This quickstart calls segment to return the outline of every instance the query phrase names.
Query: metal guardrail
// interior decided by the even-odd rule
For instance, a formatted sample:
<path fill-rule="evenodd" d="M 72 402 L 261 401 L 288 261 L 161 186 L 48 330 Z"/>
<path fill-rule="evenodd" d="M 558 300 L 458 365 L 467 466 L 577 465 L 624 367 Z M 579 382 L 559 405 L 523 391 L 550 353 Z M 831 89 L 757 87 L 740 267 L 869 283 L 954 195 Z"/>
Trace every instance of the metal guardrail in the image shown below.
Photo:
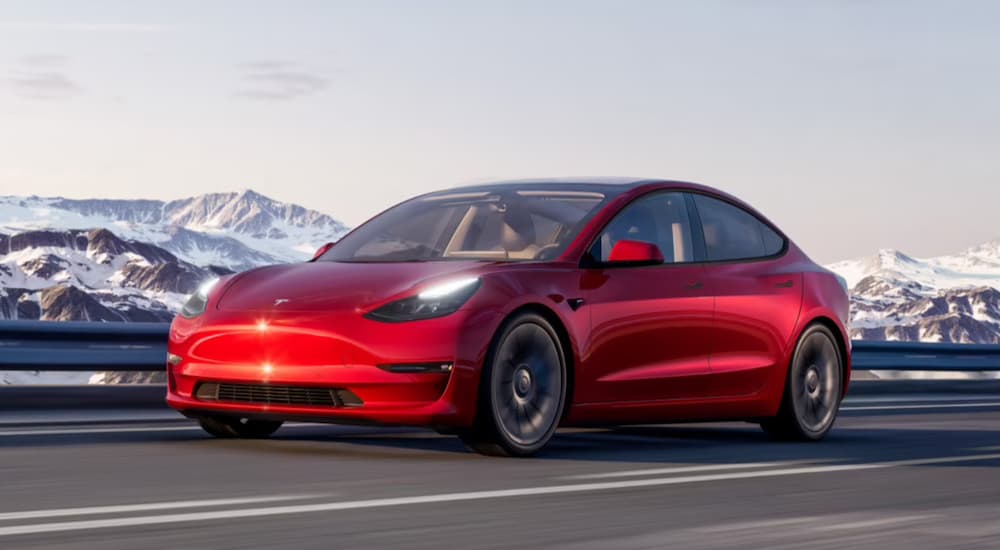
<path fill-rule="evenodd" d="M 22 321 L 0 321 L 0 370 L 43 371 L 102 371 L 145 372 L 164 370 L 169 326 L 165 323 L 121 323 Z M 854 341 L 852 356 L 855 370 L 966 371 L 1000 371 L 1000 345 L 984 345 Z"/>
<path fill-rule="evenodd" d="M 854 341 L 852 353 L 853 366 L 854 370 L 888 370 L 966 372 L 979 372 L 1000 371 L 1000 345 L 897 342 L 865 341 Z"/>
<path fill-rule="evenodd" d="M 151 372 L 164 370 L 169 326 L 164 323 L 117 323 L 26 321 L 0 321 L 0 371 Z M 860 370 L 1000 372 L 1000 346 L 854 341 L 853 346 L 854 369 Z M 161 384 L 112 384 L 81 386 L 0 386 L 0 411 L 115 409 L 163 409 L 165 387 Z M 918 380 L 882 382 L 876 381 L 853 383 L 851 391 L 853 395 L 897 393 L 949 393 L 1000 394 L 1000 380 L 979 379 L 954 381 Z"/>
<path fill-rule="evenodd" d="M 106 371 L 142 372 L 164 370 L 169 326 L 165 323 L 119 323 L 28 321 L 0 321 L 0 370 L 15 371 L 75 371 L 79 372 Z"/>

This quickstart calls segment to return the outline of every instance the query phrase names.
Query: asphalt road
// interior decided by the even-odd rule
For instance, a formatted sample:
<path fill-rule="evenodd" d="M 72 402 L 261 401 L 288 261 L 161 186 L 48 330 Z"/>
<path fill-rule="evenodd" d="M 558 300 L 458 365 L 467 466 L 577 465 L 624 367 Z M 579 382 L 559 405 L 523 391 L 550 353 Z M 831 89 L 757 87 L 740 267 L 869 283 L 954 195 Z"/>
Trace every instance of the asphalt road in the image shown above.
<path fill-rule="evenodd" d="M 561 431 L 542 455 L 532 459 L 491 459 L 466 452 L 456 439 L 418 430 L 290 425 L 268 441 L 211 440 L 188 422 L 167 420 L 160 415 L 129 422 L 119 416 L 0 417 L 0 548 L 205 549 L 288 548 L 552 548 L 556 549 L 663 548 L 1000 548 L 1000 396 L 920 397 L 868 397 L 848 403 L 831 437 L 818 444 L 772 443 L 751 424 L 686 425 Z"/>

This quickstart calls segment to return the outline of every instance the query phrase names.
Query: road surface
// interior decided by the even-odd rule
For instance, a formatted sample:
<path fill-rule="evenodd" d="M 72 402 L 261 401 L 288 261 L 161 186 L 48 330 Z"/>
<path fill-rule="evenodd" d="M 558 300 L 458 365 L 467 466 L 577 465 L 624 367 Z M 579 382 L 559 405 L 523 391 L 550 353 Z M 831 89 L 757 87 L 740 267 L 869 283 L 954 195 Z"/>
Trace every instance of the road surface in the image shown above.
<path fill-rule="evenodd" d="M 160 415 L 146 419 L 62 415 L 0 418 L 0 548 L 198 549 L 293 548 L 548 548 L 552 549 L 769 548 L 1000 548 L 1000 396 L 977 395 L 936 398 L 866 397 L 849 401 L 829 439 L 817 444 L 773 443 L 752 424 L 681 425 L 561 431 L 542 455 L 531 459 L 491 459 L 466 452 L 456 439 L 421 430 L 300 425 L 286 426 L 268 441 L 215 441 L 186 421 L 169 420 Z"/>

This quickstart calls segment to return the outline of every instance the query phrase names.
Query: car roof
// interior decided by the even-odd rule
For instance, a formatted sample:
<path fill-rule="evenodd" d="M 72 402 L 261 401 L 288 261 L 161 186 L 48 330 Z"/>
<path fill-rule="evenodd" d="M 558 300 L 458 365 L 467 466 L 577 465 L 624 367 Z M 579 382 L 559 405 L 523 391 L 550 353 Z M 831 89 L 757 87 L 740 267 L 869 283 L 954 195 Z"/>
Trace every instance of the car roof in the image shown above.
<path fill-rule="evenodd" d="M 443 189 L 429 194 L 431 196 L 442 193 L 491 191 L 505 189 L 529 189 L 561 191 L 590 191 L 599 192 L 607 196 L 614 196 L 647 184 L 669 184 L 684 188 L 699 189 L 705 189 L 704 186 L 687 182 L 667 180 L 656 178 L 616 177 L 566 177 L 564 178 L 540 178 L 494 181 Z"/>
<path fill-rule="evenodd" d="M 423 195 L 421 197 L 431 197 L 459 192 L 495 192 L 503 190 L 521 190 L 599 192 L 607 199 L 613 199 L 627 192 L 641 187 L 666 188 L 709 195 L 732 203 L 749 212 L 783 235 L 780 229 L 759 211 L 744 201 L 722 190 L 698 183 L 658 178 L 622 177 L 568 177 L 564 178 L 541 178 L 497 181 L 445 189 Z"/>

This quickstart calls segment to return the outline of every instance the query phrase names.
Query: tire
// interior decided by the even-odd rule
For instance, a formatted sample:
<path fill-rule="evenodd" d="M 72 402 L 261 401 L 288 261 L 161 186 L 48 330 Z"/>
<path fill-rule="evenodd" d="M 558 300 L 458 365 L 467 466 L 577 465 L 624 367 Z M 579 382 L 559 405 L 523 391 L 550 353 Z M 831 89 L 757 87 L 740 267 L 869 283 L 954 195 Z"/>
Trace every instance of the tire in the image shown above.
<path fill-rule="evenodd" d="M 823 438 L 832 427 L 836 418 L 843 394 L 844 360 L 834 335 L 829 329 L 821 325 L 813 325 L 806 330 L 799 339 L 788 371 L 781 405 L 777 416 L 763 420 L 760 425 L 773 439 L 797 441 L 817 441 Z"/>
<path fill-rule="evenodd" d="M 198 418 L 199 425 L 208 433 L 218 438 L 230 439 L 234 438 L 245 439 L 261 439 L 269 437 L 281 427 L 282 421 L 256 420 L 236 417 L 218 416 L 206 416 Z"/>
<path fill-rule="evenodd" d="M 535 313 L 524 313 L 507 320 L 499 330 L 492 345 L 481 377 L 476 419 L 473 428 L 460 434 L 461 439 L 472 450 L 485 455 L 526 457 L 536 453 L 549 441 L 558 426 L 565 404 L 567 379 L 566 362 L 558 335 L 547 320 Z"/>

